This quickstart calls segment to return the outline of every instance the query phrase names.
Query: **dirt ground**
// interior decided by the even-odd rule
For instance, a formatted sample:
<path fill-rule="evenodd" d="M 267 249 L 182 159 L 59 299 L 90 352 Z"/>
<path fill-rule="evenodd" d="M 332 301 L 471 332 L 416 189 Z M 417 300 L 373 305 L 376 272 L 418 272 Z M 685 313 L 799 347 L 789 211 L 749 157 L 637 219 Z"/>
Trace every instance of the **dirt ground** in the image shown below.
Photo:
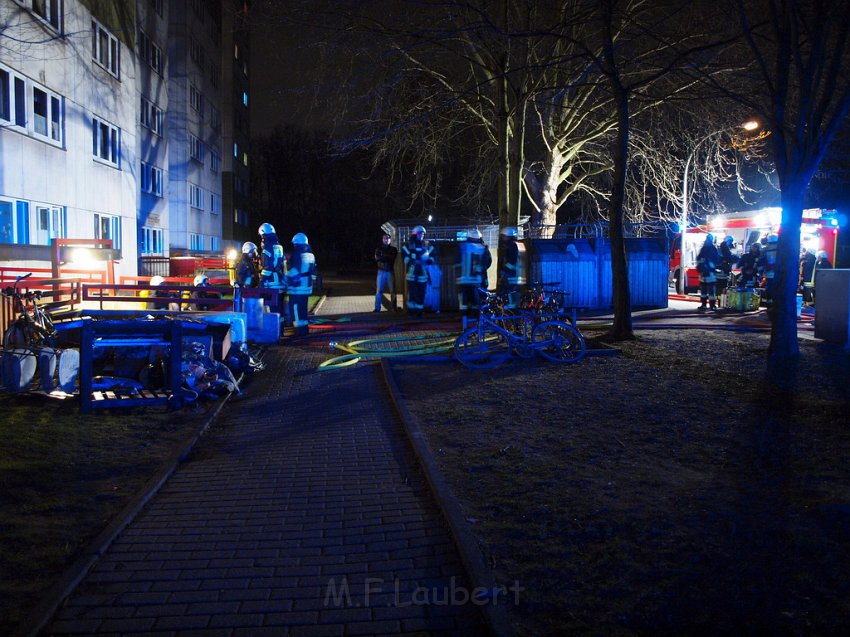
<path fill-rule="evenodd" d="M 847 634 L 850 629 L 850 418 L 850 354 L 828 344 L 802 340 L 800 360 L 767 362 L 767 334 L 684 329 L 640 331 L 638 340 L 619 344 L 619 355 L 591 356 L 574 365 L 515 359 L 491 371 L 471 371 L 457 364 L 394 363 L 394 373 L 499 583 L 523 586 L 519 605 L 508 607 L 516 635 L 768 634 Z"/>

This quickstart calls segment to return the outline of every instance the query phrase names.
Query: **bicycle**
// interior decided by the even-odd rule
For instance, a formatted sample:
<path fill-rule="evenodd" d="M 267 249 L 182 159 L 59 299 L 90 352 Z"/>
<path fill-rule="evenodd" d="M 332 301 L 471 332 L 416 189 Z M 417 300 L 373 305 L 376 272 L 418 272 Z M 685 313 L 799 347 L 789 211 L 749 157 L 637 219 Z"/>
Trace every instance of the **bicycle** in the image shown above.
<path fill-rule="evenodd" d="M 464 330 L 456 340 L 454 348 L 455 358 L 465 366 L 475 369 L 491 368 L 502 363 L 514 354 L 523 358 L 532 358 L 536 352 L 548 360 L 563 363 L 572 363 L 581 360 L 586 352 L 586 343 L 580 332 L 570 324 L 552 318 L 535 323 L 532 315 L 525 314 L 493 315 L 492 304 L 496 304 L 496 296 L 481 288 L 482 297 L 486 299 L 479 309 L 479 318 L 476 324 Z M 523 329 L 508 329 L 498 323 L 503 322 L 510 324 L 519 321 L 523 323 Z"/>
<path fill-rule="evenodd" d="M 4 332 L 2 344 L 4 349 L 25 347 L 29 348 L 41 346 L 55 346 L 56 330 L 48 313 L 41 309 L 38 304 L 43 294 L 40 290 L 21 292 L 17 288 L 21 281 L 29 277 L 32 273 L 17 277 L 13 286 L 9 286 L 2 290 L 2 295 L 13 300 L 15 319 Z"/>
<path fill-rule="evenodd" d="M 15 317 L 3 334 L 2 378 L 4 386 L 10 391 L 17 392 L 25 390 L 30 384 L 38 367 L 40 374 L 40 383 L 42 388 L 50 392 L 55 386 L 54 377 L 60 352 L 56 347 L 56 339 L 57 333 L 50 315 L 39 307 L 39 302 L 42 297 L 41 290 L 19 292 L 18 287 L 21 281 L 29 277 L 31 273 L 17 277 L 13 286 L 9 286 L 0 291 L 3 296 L 12 299 Z M 75 378 L 74 368 L 78 366 L 78 353 L 74 350 L 67 350 L 61 353 L 64 359 L 60 366 L 59 382 L 63 389 L 73 385 L 72 372 Z"/>

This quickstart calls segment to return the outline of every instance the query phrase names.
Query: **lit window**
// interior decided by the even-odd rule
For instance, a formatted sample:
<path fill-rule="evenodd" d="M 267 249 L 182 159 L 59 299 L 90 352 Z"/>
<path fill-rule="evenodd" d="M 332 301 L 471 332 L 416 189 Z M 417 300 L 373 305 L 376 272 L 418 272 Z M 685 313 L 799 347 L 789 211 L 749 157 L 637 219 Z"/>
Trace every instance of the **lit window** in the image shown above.
<path fill-rule="evenodd" d="M 247 91 L 243 91 L 242 102 L 243 100 L 243 105 L 246 107 L 248 107 L 248 93 Z"/>
<path fill-rule="evenodd" d="M 244 152 L 243 151 L 242 158 L 242 162 L 245 167 L 249 166 L 248 165 L 248 154 Z"/>

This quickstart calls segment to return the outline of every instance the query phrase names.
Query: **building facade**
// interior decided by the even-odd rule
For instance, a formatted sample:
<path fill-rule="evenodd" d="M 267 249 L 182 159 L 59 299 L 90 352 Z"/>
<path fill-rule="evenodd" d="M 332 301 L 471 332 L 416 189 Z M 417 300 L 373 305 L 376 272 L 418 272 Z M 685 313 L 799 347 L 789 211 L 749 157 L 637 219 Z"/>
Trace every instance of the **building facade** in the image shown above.
<path fill-rule="evenodd" d="M 0 51 L 0 262 L 35 269 L 49 267 L 51 238 L 111 239 L 122 255 L 115 274 L 137 274 L 141 256 L 198 255 L 221 254 L 225 212 L 223 193 L 224 158 L 232 156 L 230 140 L 223 137 L 232 107 L 224 97 L 233 94 L 231 73 L 221 70 L 233 52 L 229 36 L 226 50 L 222 42 L 223 12 L 231 29 L 234 3 L 205 0 L 0 0 L 0 29 L 7 36 Z M 247 131 L 240 143 L 247 153 Z M 247 154 L 243 164 L 247 184 Z"/>

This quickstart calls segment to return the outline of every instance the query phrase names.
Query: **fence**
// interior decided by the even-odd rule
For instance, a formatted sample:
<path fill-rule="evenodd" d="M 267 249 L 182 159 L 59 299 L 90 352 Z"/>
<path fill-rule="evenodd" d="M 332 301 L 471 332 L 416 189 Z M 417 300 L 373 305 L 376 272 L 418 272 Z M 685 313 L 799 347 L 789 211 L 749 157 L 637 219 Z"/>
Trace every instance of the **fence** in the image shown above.
<path fill-rule="evenodd" d="M 74 311 L 81 302 L 82 296 L 81 291 L 82 283 L 80 278 L 40 279 L 27 278 L 25 287 L 19 286 L 19 290 L 26 291 L 40 290 L 42 294 L 42 300 L 39 305 L 45 310 L 52 313 L 67 311 Z M 8 327 L 17 317 L 14 299 L 2 295 L 0 299 L 0 334 L 5 334 Z M 10 280 L 2 280 L 2 287 L 6 287 L 18 277 Z"/>

